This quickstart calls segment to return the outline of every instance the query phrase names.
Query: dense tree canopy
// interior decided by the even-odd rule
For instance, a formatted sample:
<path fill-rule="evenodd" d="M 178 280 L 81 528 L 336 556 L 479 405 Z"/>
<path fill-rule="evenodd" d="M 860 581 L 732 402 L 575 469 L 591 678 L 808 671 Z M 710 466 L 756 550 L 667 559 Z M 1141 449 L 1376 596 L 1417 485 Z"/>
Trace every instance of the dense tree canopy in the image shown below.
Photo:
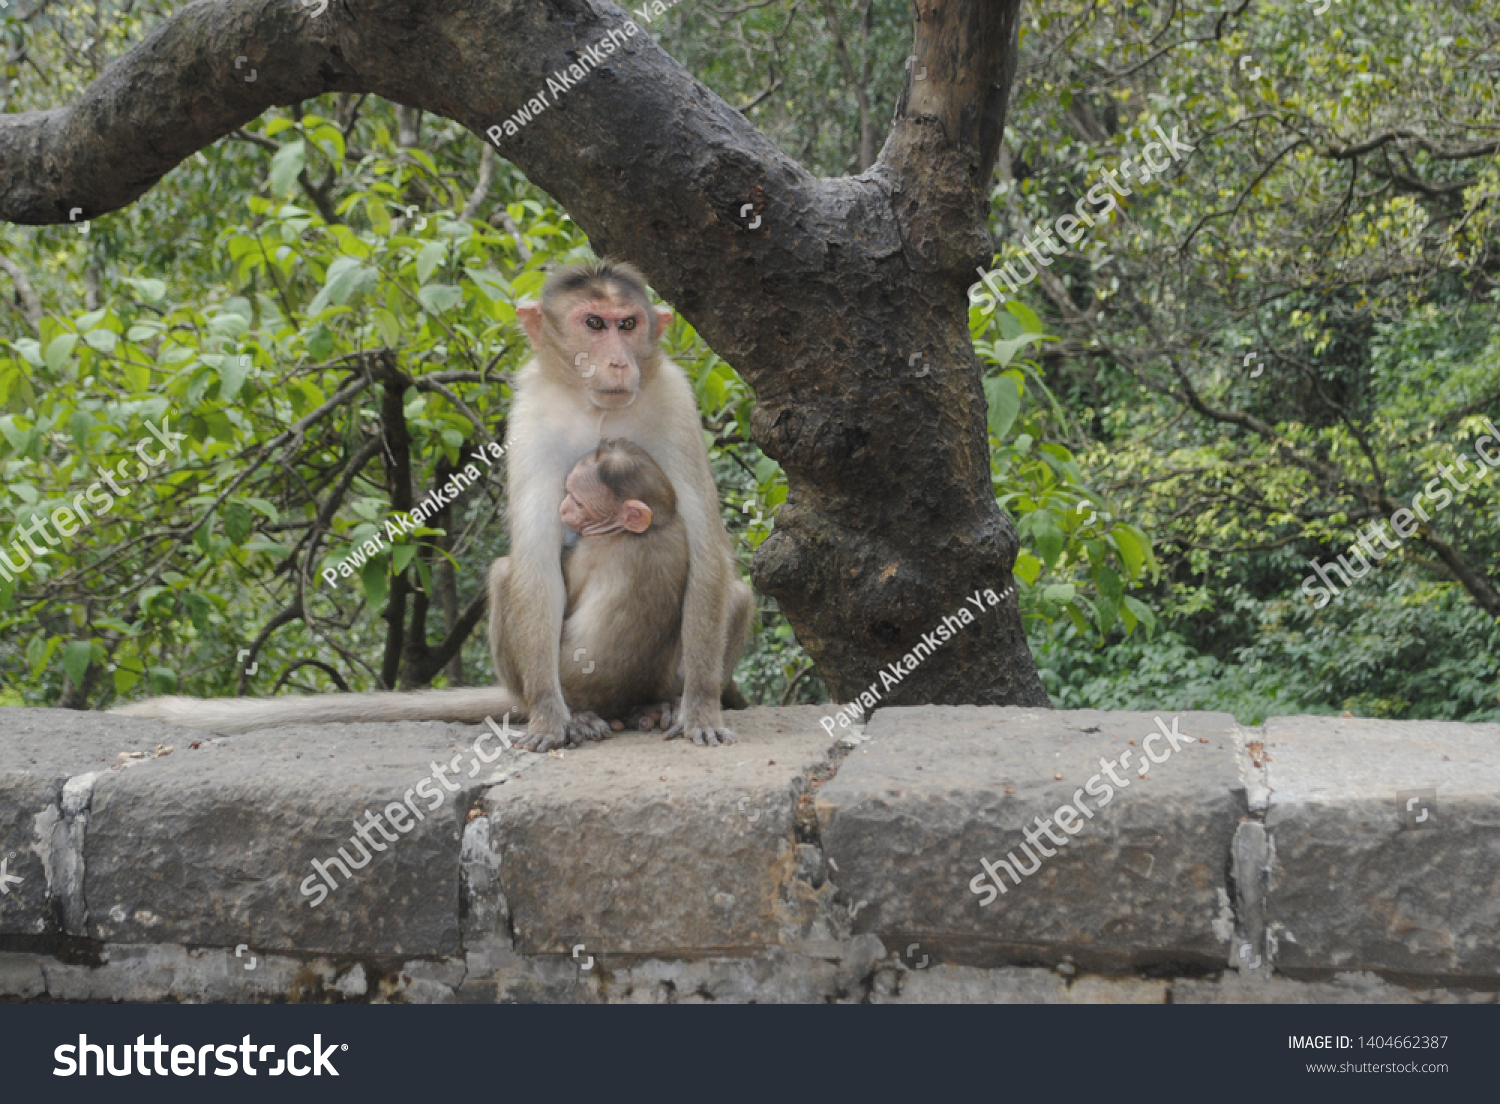
<path fill-rule="evenodd" d="M 1248 722 L 1278 711 L 1497 719 L 1496 481 L 1474 483 L 1346 592 L 1315 607 L 1301 583 L 1462 456 L 1500 410 L 1496 196 L 1500 194 L 1499 21 L 1480 3 L 1114 5 L 1051 0 L 1025 6 L 1018 73 L 991 200 L 997 266 L 1020 264 L 1025 245 L 1164 131 L 1192 147 L 994 311 L 970 310 L 970 331 L 986 372 L 992 483 L 1022 537 L 1016 574 L 1033 650 L 1055 704 L 1227 708 Z M 435 519 L 340 574 L 339 568 L 398 506 L 393 485 L 439 486 L 504 431 L 509 375 L 525 357 L 513 303 L 538 289 L 545 264 L 583 256 L 588 240 L 554 201 L 454 122 L 347 93 L 274 110 L 185 162 L 132 206 L 77 227 L 0 229 L 1 536 L 29 529 L 48 552 L 0 587 L 0 676 L 10 700 L 95 706 L 148 689 L 202 693 L 483 681 L 481 564 L 503 550 L 503 481 L 493 472 Z M 679 4 L 649 28 L 674 56 L 810 169 L 855 175 L 873 163 L 910 74 L 911 8 L 888 0 L 781 0 L 745 5 Z M 175 8 L 166 4 L 15 2 L 5 12 L 4 112 L 66 104 Z M 741 565 L 773 529 L 787 480 L 751 439 L 752 390 L 681 321 L 668 343 L 694 379 Z M 763 625 L 740 677 L 758 701 L 822 700 L 826 692 L 772 601 L 761 599 Z M 35 528 L 82 494 L 93 515 L 74 535 Z M 136 458 L 163 452 L 151 426 L 194 442 L 148 470 Z M 378 455 L 394 424 L 405 426 L 405 455 Z M 122 463 L 121 494 L 86 492 Z"/>

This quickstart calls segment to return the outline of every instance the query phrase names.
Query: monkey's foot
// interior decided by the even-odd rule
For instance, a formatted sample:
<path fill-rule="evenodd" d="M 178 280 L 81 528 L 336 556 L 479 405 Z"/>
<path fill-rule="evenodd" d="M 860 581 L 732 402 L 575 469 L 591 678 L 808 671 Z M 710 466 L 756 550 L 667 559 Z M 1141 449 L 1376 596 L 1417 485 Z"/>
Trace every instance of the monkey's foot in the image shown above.
<path fill-rule="evenodd" d="M 680 738 L 690 739 L 696 746 L 725 746 L 739 742 L 738 738 L 732 730 L 719 725 L 697 723 L 683 719 L 672 726 L 663 738 L 669 740 Z"/>
<path fill-rule="evenodd" d="M 659 726 L 664 731 L 671 727 L 672 719 L 675 712 L 680 712 L 680 702 L 667 701 L 653 705 L 642 707 L 628 714 L 624 719 L 625 727 L 634 731 L 649 732 Z"/>

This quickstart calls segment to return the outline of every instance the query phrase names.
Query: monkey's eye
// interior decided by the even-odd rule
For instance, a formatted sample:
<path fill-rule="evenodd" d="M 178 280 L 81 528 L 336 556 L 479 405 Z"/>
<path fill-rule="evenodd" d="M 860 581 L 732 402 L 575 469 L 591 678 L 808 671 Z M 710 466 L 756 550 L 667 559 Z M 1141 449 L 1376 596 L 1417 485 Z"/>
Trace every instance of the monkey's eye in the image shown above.
<path fill-rule="evenodd" d="M 600 331 L 604 330 L 606 326 L 602 318 L 596 315 L 589 315 L 586 319 L 586 324 L 591 330 Z"/>
<path fill-rule="evenodd" d="M 636 320 L 633 316 L 620 321 L 620 330 L 630 331 L 636 329 Z"/>

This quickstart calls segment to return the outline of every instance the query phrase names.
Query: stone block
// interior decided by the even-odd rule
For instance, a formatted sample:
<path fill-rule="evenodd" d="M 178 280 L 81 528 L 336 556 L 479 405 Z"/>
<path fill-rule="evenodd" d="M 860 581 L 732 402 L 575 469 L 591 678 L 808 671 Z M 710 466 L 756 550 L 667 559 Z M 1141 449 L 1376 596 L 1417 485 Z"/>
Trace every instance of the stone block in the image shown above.
<path fill-rule="evenodd" d="M 818 721 L 829 709 L 750 709 L 730 716 L 741 743 L 721 748 L 703 748 L 649 734 L 626 733 L 606 742 L 544 758 L 538 767 L 486 792 L 490 842 L 500 859 L 497 879 L 508 908 L 517 952 L 569 954 L 581 943 L 580 955 L 729 953 L 778 943 L 787 917 L 783 891 L 797 868 L 794 814 L 809 771 L 826 760 L 832 742 Z"/>
<path fill-rule="evenodd" d="M 1281 973 L 1324 977 L 1332 971 L 1375 971 L 1388 978 L 1464 980 L 1491 987 L 1500 976 L 1500 725 L 1301 716 L 1268 720 L 1262 752 L 1271 793 L 1266 819 L 1272 850 L 1266 923 Z"/>
<path fill-rule="evenodd" d="M 1070 957 L 1079 967 L 1108 972 L 1151 966 L 1223 967 L 1234 927 L 1226 880 L 1233 834 L 1248 806 L 1234 751 L 1239 726 L 1224 714 L 1180 712 L 1176 746 L 1158 732 L 1156 714 L 963 706 L 896 708 L 877 711 L 860 745 L 819 795 L 817 810 L 831 880 L 848 896 L 855 931 L 876 933 L 897 951 L 916 944 L 935 961 L 973 965 L 1054 964 Z M 1052 822 L 1059 844 L 1042 835 L 1035 818 L 1052 818 L 1064 804 L 1075 807 L 1062 831 Z M 993 862 L 1005 892 L 995 889 L 980 860 Z M 1110 761 L 1122 786 L 1111 783 L 1100 761 Z M 1042 848 L 1027 843 L 1028 828 Z M 1174 714 L 1161 714 L 1169 730 Z M 1015 875 L 997 864 L 1011 861 Z"/>

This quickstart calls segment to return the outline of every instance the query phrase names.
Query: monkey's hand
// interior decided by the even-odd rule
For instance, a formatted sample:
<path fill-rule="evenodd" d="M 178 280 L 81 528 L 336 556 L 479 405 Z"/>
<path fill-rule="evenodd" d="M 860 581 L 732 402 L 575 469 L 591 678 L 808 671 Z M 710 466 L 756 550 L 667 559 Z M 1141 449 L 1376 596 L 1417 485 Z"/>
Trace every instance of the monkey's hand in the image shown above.
<path fill-rule="evenodd" d="M 679 704 L 675 712 L 676 721 L 663 737 L 667 740 L 681 738 L 690 739 L 696 746 L 725 746 L 739 742 L 733 731 L 724 726 L 721 717 L 689 713 Z"/>

